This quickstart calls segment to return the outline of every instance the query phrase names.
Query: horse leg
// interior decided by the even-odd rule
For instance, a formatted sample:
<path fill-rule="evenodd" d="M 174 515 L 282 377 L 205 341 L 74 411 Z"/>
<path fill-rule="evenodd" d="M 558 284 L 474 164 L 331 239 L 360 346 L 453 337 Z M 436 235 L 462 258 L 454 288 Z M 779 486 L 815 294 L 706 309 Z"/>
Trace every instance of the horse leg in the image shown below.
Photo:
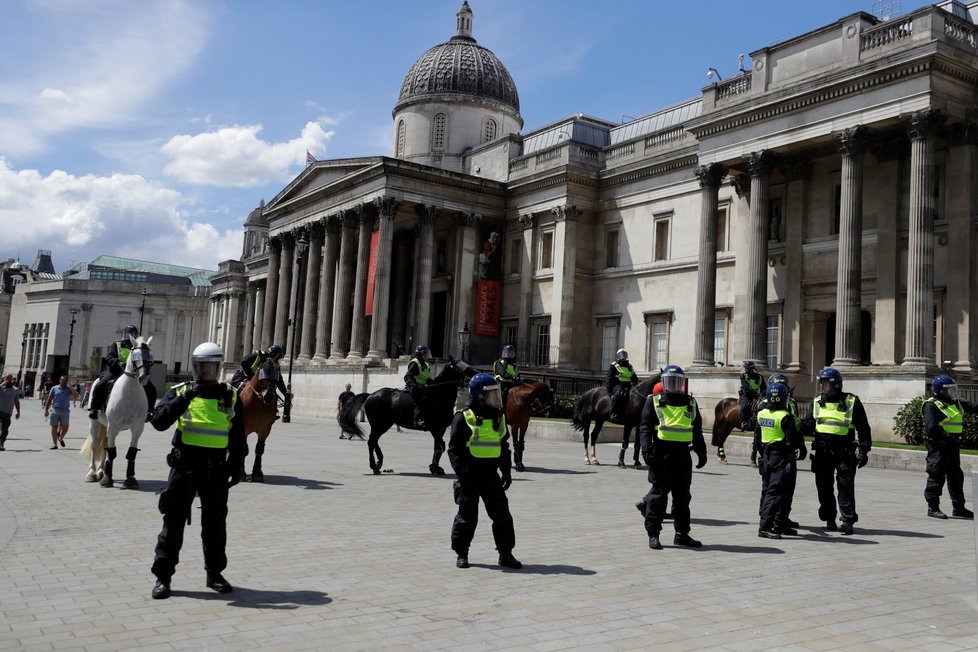
<path fill-rule="evenodd" d="M 623 427 L 623 434 L 621 447 L 617 464 L 618 468 L 625 468 L 624 457 L 629 445 L 630 428 L 627 425 Z"/>
<path fill-rule="evenodd" d="M 90 433 L 81 451 L 89 453 L 89 469 L 85 476 L 84 481 L 88 483 L 95 482 L 98 480 L 96 467 L 98 462 L 97 456 L 101 454 L 101 451 L 97 450 L 98 424 L 97 420 L 90 420 Z"/>
<path fill-rule="evenodd" d="M 525 438 L 527 426 L 522 428 L 518 428 L 514 436 L 515 469 L 522 472 L 526 469 L 523 463 L 523 453 L 525 449 Z"/>
<path fill-rule="evenodd" d="M 369 466 L 375 475 L 379 475 L 381 472 L 383 461 L 383 455 L 379 445 L 379 436 L 375 435 L 372 430 L 368 439 L 367 445 L 369 457 Z"/>
<path fill-rule="evenodd" d="M 630 432 L 634 429 L 633 456 L 633 467 L 636 469 L 641 469 L 642 465 L 640 459 L 641 448 L 637 429 L 633 427 L 629 427 Z"/>
<path fill-rule="evenodd" d="M 439 476 L 444 475 L 445 471 L 439 464 L 440 459 L 445 450 L 444 431 L 439 434 L 432 433 L 434 440 L 434 448 L 432 462 L 429 466 L 429 470 L 432 475 Z"/>
<path fill-rule="evenodd" d="M 591 460 L 589 452 L 588 446 L 590 435 L 590 421 L 585 421 L 583 431 L 583 440 L 585 451 L 585 457 L 584 462 L 587 466 L 591 464 Z"/>
<path fill-rule="evenodd" d="M 714 426 L 719 430 L 718 434 L 717 459 L 720 464 L 728 464 L 724 446 L 726 440 L 730 433 L 732 426 L 728 425 L 725 420 Z"/>
<path fill-rule="evenodd" d="M 255 453 L 251 478 L 251 482 L 264 482 L 264 477 L 262 467 L 262 458 L 265 448 L 265 439 L 259 434 L 254 453 Z"/>
<path fill-rule="evenodd" d="M 97 462 L 96 473 L 96 479 L 100 481 L 104 477 L 105 471 L 105 465 L 107 457 L 107 431 L 106 427 L 97 422 L 97 434 L 94 458 Z"/>
<path fill-rule="evenodd" d="M 595 427 L 592 431 L 590 437 L 590 445 L 588 451 L 591 465 L 600 465 L 596 453 L 596 442 L 603 423 L 600 419 L 595 423 Z"/>
<path fill-rule="evenodd" d="M 117 454 L 116 446 L 112 446 L 106 448 L 107 457 L 103 469 L 104 474 L 100 482 L 101 487 L 113 487 L 113 482 L 112 474 L 113 472 L 113 464 Z"/>

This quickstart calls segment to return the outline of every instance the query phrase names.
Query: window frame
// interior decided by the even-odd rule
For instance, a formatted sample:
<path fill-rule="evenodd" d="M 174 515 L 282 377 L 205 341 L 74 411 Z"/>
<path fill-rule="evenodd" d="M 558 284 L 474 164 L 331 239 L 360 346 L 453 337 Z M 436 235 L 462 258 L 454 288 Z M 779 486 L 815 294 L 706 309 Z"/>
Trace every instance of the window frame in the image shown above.
<path fill-rule="evenodd" d="M 768 369 L 774 370 L 779 368 L 783 355 L 783 316 L 780 305 L 776 307 L 769 307 L 766 317 L 765 330 L 765 363 Z M 776 334 L 776 341 L 773 343 L 776 350 L 772 357 L 770 350 L 772 345 L 771 336 L 772 327 L 771 322 L 772 318 L 776 321 L 774 327 Z M 773 357 L 773 365 L 771 359 Z"/>
<path fill-rule="evenodd" d="M 448 140 L 448 115 L 442 111 L 434 115 L 432 119 L 431 148 L 433 152 L 443 152 L 447 150 Z"/>
<path fill-rule="evenodd" d="M 536 271 L 541 272 L 550 272 L 553 270 L 554 256 L 554 246 L 556 231 L 555 225 L 551 224 L 541 228 L 539 242 L 537 249 L 537 260 L 538 266 Z M 549 238 L 549 247 L 545 246 Z"/>
<path fill-rule="evenodd" d="M 671 343 L 671 328 L 674 318 L 674 313 L 671 311 L 653 311 L 644 313 L 644 320 L 646 327 L 646 353 L 645 357 L 646 369 L 653 373 L 658 370 L 669 364 L 669 358 Z M 663 364 L 659 365 L 656 360 L 655 339 L 655 324 L 663 324 L 665 328 L 665 343 Z"/>
<path fill-rule="evenodd" d="M 604 252 L 604 269 L 613 269 L 621 266 L 621 223 L 616 223 L 609 226 L 605 231 L 605 236 L 603 248 Z M 614 248 L 613 253 L 610 249 L 610 245 L 609 241 L 612 236 L 614 237 Z"/>
<path fill-rule="evenodd" d="M 716 233 L 716 253 L 725 253 L 731 251 L 730 242 L 730 216 L 732 205 L 733 204 L 729 201 L 719 203 L 717 210 Z M 723 215 L 722 222 L 720 216 Z"/>
<path fill-rule="evenodd" d="M 671 223 L 674 213 L 671 211 L 653 215 L 653 227 L 652 260 L 653 263 L 665 262 L 671 259 Z M 660 245 L 660 226 L 665 224 L 665 235 L 664 252 L 661 258 L 659 249 Z"/>
<path fill-rule="evenodd" d="M 483 122 L 482 139 L 482 144 L 494 142 L 497 139 L 498 125 L 495 119 L 491 117 L 486 117 Z"/>

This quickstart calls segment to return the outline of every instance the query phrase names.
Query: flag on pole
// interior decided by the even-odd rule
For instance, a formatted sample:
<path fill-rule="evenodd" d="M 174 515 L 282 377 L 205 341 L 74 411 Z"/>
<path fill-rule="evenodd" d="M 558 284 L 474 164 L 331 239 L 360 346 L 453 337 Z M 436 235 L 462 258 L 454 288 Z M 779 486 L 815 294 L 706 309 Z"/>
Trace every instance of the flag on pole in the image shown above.
<path fill-rule="evenodd" d="M 307 148 L 307 154 L 306 158 L 307 166 L 312 164 L 316 162 L 316 160 L 313 156 L 309 151 Z"/>

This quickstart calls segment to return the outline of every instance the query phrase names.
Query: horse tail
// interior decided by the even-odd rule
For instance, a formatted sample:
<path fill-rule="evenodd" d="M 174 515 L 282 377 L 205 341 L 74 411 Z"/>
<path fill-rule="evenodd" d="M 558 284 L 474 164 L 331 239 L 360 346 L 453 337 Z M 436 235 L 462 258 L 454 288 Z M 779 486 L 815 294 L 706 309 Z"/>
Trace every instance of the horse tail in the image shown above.
<path fill-rule="evenodd" d="M 583 414 L 586 393 L 578 397 L 577 401 L 576 401 L 572 419 L 572 425 L 576 431 L 584 431 Z"/>
<path fill-rule="evenodd" d="M 337 416 L 337 420 L 342 430 L 342 431 L 360 436 L 363 436 L 363 430 L 358 426 L 356 418 L 366 400 L 370 395 L 369 393 L 362 393 L 355 396 L 346 402 L 340 410 Z"/>

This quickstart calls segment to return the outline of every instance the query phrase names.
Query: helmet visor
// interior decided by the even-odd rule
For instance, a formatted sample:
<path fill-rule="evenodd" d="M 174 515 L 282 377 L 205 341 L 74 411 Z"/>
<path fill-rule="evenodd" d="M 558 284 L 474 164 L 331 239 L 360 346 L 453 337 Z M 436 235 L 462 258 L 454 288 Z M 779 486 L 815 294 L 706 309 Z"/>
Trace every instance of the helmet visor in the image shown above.
<path fill-rule="evenodd" d="M 949 400 L 953 402 L 958 401 L 958 390 L 956 384 L 949 384 L 941 387 L 941 393 Z"/>
<path fill-rule="evenodd" d="M 834 388 L 834 381 L 830 378 L 819 378 L 819 384 L 820 392 L 823 394 L 831 393 Z"/>
<path fill-rule="evenodd" d="M 193 365 L 194 376 L 197 382 L 208 383 L 212 383 L 217 382 L 219 374 L 220 363 L 215 361 L 202 361 L 194 360 Z"/>
<path fill-rule="evenodd" d="M 502 405 L 501 388 L 497 385 L 493 385 L 487 386 L 483 389 L 482 401 L 485 406 L 501 410 L 503 406 Z"/>
<path fill-rule="evenodd" d="M 683 393 L 684 389 L 684 378 L 682 375 L 674 374 L 667 374 L 662 376 L 661 380 L 664 393 L 676 394 Z"/>

